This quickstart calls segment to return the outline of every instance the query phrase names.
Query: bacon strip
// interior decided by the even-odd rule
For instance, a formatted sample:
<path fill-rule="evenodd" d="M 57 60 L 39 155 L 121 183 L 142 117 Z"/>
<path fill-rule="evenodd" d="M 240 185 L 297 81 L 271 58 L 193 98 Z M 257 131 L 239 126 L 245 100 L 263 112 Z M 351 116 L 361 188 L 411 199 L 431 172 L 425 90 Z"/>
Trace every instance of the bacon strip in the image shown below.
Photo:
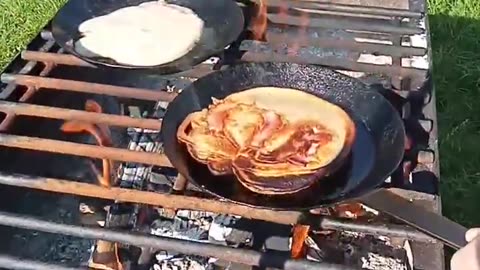
<path fill-rule="evenodd" d="M 319 147 L 331 141 L 332 135 L 326 132 L 322 129 L 317 129 L 311 126 L 288 126 L 274 135 L 269 142 L 270 144 L 268 149 L 260 149 L 255 158 L 256 158 L 260 161 L 264 161 L 269 163 L 277 161 L 278 162 L 287 160 L 293 164 L 300 165 L 305 165 L 309 163 L 315 155 Z"/>
<path fill-rule="evenodd" d="M 209 107 L 209 110 L 207 114 L 207 123 L 210 130 L 214 132 L 219 132 L 223 131 L 224 123 L 224 121 L 226 118 L 229 110 L 234 109 L 238 104 L 231 102 L 227 102 L 223 101 L 213 100 L 214 104 Z"/>
<path fill-rule="evenodd" d="M 276 113 L 272 111 L 268 111 L 263 114 L 264 122 L 264 124 L 261 130 L 258 131 L 254 136 L 251 141 L 250 146 L 256 148 L 261 147 L 261 146 L 265 140 L 272 136 L 276 131 L 283 127 L 284 123 L 280 116 Z"/>

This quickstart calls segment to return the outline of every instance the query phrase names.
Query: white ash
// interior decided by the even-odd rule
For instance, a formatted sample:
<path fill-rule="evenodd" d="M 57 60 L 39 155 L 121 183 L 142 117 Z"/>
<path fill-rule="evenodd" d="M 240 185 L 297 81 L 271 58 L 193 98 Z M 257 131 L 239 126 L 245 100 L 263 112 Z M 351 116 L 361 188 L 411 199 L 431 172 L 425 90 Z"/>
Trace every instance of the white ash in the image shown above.
<path fill-rule="evenodd" d="M 356 37 L 355 36 L 354 40 L 360 43 L 373 43 L 378 44 L 393 45 L 393 42 L 389 40 L 384 40 L 368 38 Z"/>
<path fill-rule="evenodd" d="M 378 214 L 379 216 L 379 211 L 376 210 L 367 206 L 362 204 L 362 208 L 367 212 L 372 213 L 372 214 L 377 216 Z"/>
<path fill-rule="evenodd" d="M 220 60 L 220 58 L 218 57 L 210 57 L 210 58 L 206 60 L 201 64 L 217 64 Z M 228 46 L 224 49 L 226 49 L 230 46 Z"/>
<path fill-rule="evenodd" d="M 363 237 L 364 235 L 363 233 L 351 231 L 343 231 L 342 234 L 343 236 L 350 237 Z"/>
<path fill-rule="evenodd" d="M 402 58 L 402 66 L 405 67 L 409 67 L 421 69 L 428 69 L 429 67 L 428 56 L 426 55 L 422 56 L 413 56 L 409 58 Z"/>
<path fill-rule="evenodd" d="M 362 53 L 357 60 L 357 62 L 362 63 L 366 63 L 380 65 L 392 65 L 392 57 L 390 56 L 379 55 L 367 54 Z"/>
<path fill-rule="evenodd" d="M 407 266 L 404 264 L 398 259 L 381 256 L 381 255 L 373 253 L 369 253 L 367 258 L 362 258 L 362 269 L 376 270 L 380 269 L 397 270 L 407 270 Z"/>
<path fill-rule="evenodd" d="M 182 210 L 178 211 L 173 218 L 167 218 L 168 213 L 162 209 L 157 210 L 161 216 L 151 226 L 151 233 L 155 235 L 198 242 L 219 244 L 236 247 L 243 245 L 248 245 L 251 241 L 251 234 L 232 228 L 240 218 L 235 216 L 221 215 L 209 212 Z M 208 270 L 212 268 L 217 259 L 198 256 L 193 256 L 167 251 L 158 251 L 155 257 L 155 261 L 150 270 Z"/>

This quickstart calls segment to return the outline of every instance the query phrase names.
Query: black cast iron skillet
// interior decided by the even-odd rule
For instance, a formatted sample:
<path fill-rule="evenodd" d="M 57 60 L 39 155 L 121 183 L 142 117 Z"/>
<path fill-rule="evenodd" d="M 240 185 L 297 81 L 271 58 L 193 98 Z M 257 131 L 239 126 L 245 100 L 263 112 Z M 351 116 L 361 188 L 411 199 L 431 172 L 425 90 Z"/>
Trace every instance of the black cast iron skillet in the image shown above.
<path fill-rule="evenodd" d="M 70 0 L 66 4 L 57 14 L 52 22 L 52 34 L 57 43 L 68 52 L 86 61 L 99 66 L 138 70 L 151 70 L 158 74 L 169 74 L 189 69 L 215 55 L 223 51 L 226 46 L 235 41 L 242 31 L 244 26 L 244 19 L 243 14 L 239 6 L 233 0 L 166 0 L 166 2 L 186 7 L 194 11 L 204 22 L 204 28 L 200 39 L 193 49 L 182 57 L 172 62 L 160 65 L 143 67 L 120 64 L 109 58 L 91 58 L 83 56 L 76 52 L 74 48 L 74 43 L 81 38 L 81 33 L 78 32 L 78 26 L 83 22 L 89 19 L 110 13 L 118 9 L 129 6 L 134 6 L 146 2 L 156 0 Z M 165 40 L 159 40 L 158 42 L 168 42 L 171 37 L 165 37 Z"/>
<path fill-rule="evenodd" d="M 465 228 L 445 218 L 414 206 L 402 199 L 398 199 L 394 194 L 380 187 L 388 176 L 397 168 L 403 158 L 405 134 L 403 122 L 395 108 L 378 92 L 369 88 L 359 81 L 328 69 L 317 66 L 286 63 L 246 63 L 230 67 L 199 79 L 185 89 L 169 105 L 162 123 L 161 133 L 164 144 L 165 153 L 175 168 L 191 182 L 200 186 L 211 194 L 236 203 L 278 210 L 305 210 L 322 207 L 352 199 L 359 199 L 374 208 L 388 213 L 457 248 L 465 245 Z M 176 136 L 177 128 L 190 112 L 198 111 L 211 104 L 211 97 L 222 99 L 233 93 L 261 86 L 281 87 L 297 89 L 314 95 L 339 106 L 345 110 L 355 122 L 357 134 L 349 158 L 339 170 L 330 176 L 322 179 L 306 190 L 292 195 L 271 196 L 254 193 L 245 188 L 232 176 L 213 176 L 206 167 L 193 160 L 183 145 L 178 142 Z"/>

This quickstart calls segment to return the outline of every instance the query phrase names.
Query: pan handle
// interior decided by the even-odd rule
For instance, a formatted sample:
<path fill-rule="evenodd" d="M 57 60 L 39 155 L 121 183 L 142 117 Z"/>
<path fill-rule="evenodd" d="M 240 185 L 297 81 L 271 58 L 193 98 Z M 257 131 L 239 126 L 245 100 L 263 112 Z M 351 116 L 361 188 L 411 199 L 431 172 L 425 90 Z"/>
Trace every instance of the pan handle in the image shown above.
<path fill-rule="evenodd" d="M 441 241 L 445 244 L 455 249 L 459 249 L 467 244 L 465 237 L 467 228 L 459 224 L 454 222 L 447 218 L 427 210 L 386 189 L 380 189 L 361 198 L 360 201 L 366 205 L 372 208 L 390 215 L 402 221 L 432 237 Z"/>

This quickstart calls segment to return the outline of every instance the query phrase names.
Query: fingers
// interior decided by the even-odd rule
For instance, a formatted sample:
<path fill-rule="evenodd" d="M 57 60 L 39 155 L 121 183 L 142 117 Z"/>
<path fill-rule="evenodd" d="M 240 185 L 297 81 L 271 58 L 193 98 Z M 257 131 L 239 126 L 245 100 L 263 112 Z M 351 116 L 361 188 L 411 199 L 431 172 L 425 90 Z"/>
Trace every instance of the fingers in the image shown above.
<path fill-rule="evenodd" d="M 469 230 L 466 233 L 465 237 L 467 242 L 471 242 L 473 239 L 480 236 L 480 228 L 473 228 Z"/>
<path fill-rule="evenodd" d="M 476 238 L 479 240 L 472 241 L 464 247 L 457 251 L 453 256 L 450 262 L 451 264 L 451 270 L 480 270 L 480 258 L 479 254 L 480 250 L 480 238 Z"/>

